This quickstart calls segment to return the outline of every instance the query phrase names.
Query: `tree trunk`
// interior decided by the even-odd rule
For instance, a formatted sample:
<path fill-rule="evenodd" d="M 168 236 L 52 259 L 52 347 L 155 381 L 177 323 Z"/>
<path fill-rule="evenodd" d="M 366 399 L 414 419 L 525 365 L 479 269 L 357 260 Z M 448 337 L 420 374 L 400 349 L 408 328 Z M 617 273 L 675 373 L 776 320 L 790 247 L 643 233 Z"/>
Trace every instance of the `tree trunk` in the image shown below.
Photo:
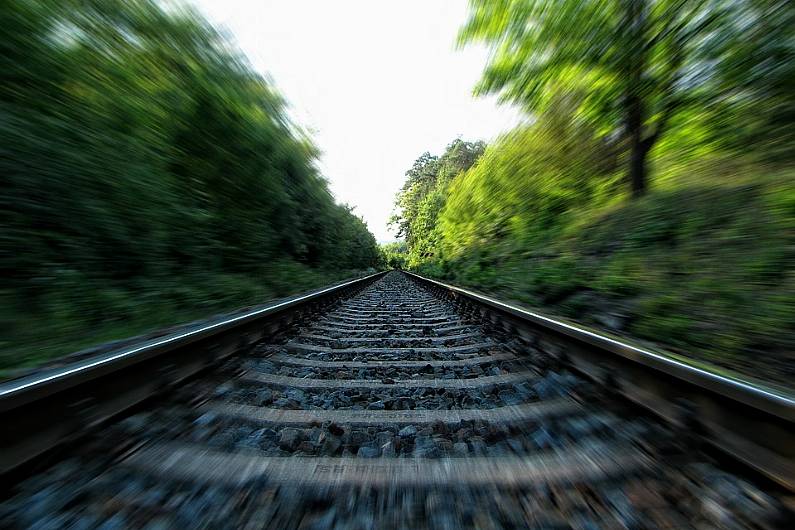
<path fill-rule="evenodd" d="M 627 98 L 627 120 L 626 124 L 630 142 L 629 179 L 633 198 L 641 197 L 646 191 L 647 185 L 647 179 L 646 156 L 649 150 L 648 142 L 643 137 L 643 105 L 641 99 L 635 95 L 629 95 Z"/>
<path fill-rule="evenodd" d="M 647 187 L 647 179 L 646 156 L 648 151 L 642 142 L 636 144 L 633 142 L 630 155 L 629 178 L 631 187 L 632 197 L 637 198 L 645 194 Z"/>
<path fill-rule="evenodd" d="M 625 95 L 626 129 L 630 143 L 629 181 L 633 199 L 645 194 L 647 187 L 647 174 L 646 159 L 652 140 L 644 138 L 645 105 L 642 97 L 643 91 L 642 77 L 647 59 L 645 52 L 647 11 L 648 7 L 645 0 L 628 0 L 624 5 L 624 12 L 627 40 L 625 44 L 637 50 L 627 58 L 626 67 L 627 82 Z"/>

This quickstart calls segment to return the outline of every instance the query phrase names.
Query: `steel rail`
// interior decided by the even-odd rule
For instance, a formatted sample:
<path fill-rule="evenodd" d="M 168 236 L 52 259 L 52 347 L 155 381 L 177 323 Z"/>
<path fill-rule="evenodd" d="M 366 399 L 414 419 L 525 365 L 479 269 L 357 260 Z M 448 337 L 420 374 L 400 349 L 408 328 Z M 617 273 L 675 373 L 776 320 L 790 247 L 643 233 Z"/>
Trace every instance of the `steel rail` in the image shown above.
<path fill-rule="evenodd" d="M 120 361 L 140 360 L 151 354 L 163 353 L 169 348 L 180 347 L 200 339 L 308 302 L 330 293 L 336 292 L 383 274 L 378 273 L 298 296 L 255 310 L 189 331 L 170 335 L 164 338 L 151 340 L 116 352 L 101 354 L 65 367 L 61 367 L 33 374 L 22 378 L 0 383 L 0 411 L 5 410 L 12 404 L 18 404 L 23 395 L 29 395 L 38 390 L 44 392 L 53 391 L 57 383 L 63 389 L 63 385 L 75 384 L 74 376 L 84 376 L 97 368 L 111 365 Z M 63 382 L 71 379 L 70 383 Z"/>
<path fill-rule="evenodd" d="M 0 475 L 6 475 L 46 451 L 83 433 L 87 428 L 102 422 L 177 383 L 288 324 L 306 312 L 313 311 L 357 289 L 370 284 L 386 272 L 378 273 L 299 295 L 205 325 L 94 356 L 60 367 L 45 370 L 23 377 L 0 383 L 0 419 L 7 428 L 0 435 Z"/>
<path fill-rule="evenodd" d="M 649 350 L 476 292 L 406 271 L 402 271 L 422 284 L 465 307 L 480 318 L 489 314 L 493 322 L 534 342 L 548 340 L 566 344 L 560 358 L 585 375 L 604 382 L 614 391 L 618 392 L 656 415 L 682 427 L 703 441 L 795 492 L 795 399 L 791 396 L 691 365 L 667 355 Z"/>

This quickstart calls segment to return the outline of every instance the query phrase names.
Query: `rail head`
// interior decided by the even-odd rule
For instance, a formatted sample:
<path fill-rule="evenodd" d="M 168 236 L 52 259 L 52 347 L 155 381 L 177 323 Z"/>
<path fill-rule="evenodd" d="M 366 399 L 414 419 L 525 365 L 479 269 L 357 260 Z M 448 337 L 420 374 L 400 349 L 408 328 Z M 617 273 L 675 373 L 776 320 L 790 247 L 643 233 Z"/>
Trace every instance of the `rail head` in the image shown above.
<path fill-rule="evenodd" d="M 334 303 L 340 298 L 366 286 L 386 273 L 381 272 L 282 300 L 206 324 L 77 361 L 64 366 L 39 372 L 0 384 L 0 421 L 12 427 L 0 436 L 0 483 L 25 476 L 25 471 L 47 463 L 46 455 L 57 453 L 57 449 L 64 446 L 142 402 L 159 395 L 288 325 L 296 320 Z"/>
<path fill-rule="evenodd" d="M 739 379 L 732 378 L 680 361 L 673 357 L 636 346 L 602 334 L 516 306 L 476 292 L 432 279 L 407 271 L 402 271 L 413 277 L 499 311 L 507 313 L 531 323 L 600 349 L 606 353 L 613 354 L 663 372 L 669 375 L 722 394 L 727 397 L 795 423 L 795 398 L 753 384 Z"/>
<path fill-rule="evenodd" d="M 513 327 L 530 331 L 529 335 L 556 339 L 565 344 L 566 359 L 573 368 L 591 377 L 614 385 L 611 389 L 656 415 L 681 428 L 685 435 L 691 435 L 695 424 L 702 439 L 710 446 L 751 468 L 795 493 L 795 400 L 792 396 L 745 381 L 736 379 L 695 366 L 661 352 L 654 351 L 522 308 L 473 291 L 421 276 L 412 272 L 402 271 L 416 280 L 458 301 L 496 315 Z"/>
<path fill-rule="evenodd" d="M 378 272 L 373 274 L 278 301 L 271 304 L 186 331 L 182 331 L 142 342 L 113 351 L 103 353 L 59 367 L 43 370 L 23 377 L 0 383 L 0 413 L 47 396 L 87 382 L 93 378 L 102 376 L 140 362 L 212 337 L 254 322 L 274 317 L 327 297 L 342 293 L 351 288 L 366 284 L 386 273 Z"/>

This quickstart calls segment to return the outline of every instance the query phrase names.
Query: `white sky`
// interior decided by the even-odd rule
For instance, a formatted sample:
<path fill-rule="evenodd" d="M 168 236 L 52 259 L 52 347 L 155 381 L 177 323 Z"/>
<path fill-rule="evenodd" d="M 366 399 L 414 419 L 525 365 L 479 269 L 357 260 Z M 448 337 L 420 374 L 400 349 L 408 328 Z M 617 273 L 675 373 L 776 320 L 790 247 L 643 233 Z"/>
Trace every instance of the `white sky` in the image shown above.
<path fill-rule="evenodd" d="M 319 165 L 337 199 L 353 205 L 380 242 L 395 239 L 386 227 L 395 195 L 414 160 L 426 151 L 439 155 L 449 142 L 459 136 L 466 140 L 490 140 L 515 125 L 521 117 L 517 110 L 497 105 L 493 98 L 473 98 L 472 90 L 488 57 L 484 49 L 468 48 L 457 50 L 455 44 L 458 29 L 466 18 L 467 0 L 257 0 L 191 0 L 211 21 L 227 29 L 258 71 L 269 76 L 290 104 L 290 113 L 298 124 L 309 130 L 323 154 Z"/>

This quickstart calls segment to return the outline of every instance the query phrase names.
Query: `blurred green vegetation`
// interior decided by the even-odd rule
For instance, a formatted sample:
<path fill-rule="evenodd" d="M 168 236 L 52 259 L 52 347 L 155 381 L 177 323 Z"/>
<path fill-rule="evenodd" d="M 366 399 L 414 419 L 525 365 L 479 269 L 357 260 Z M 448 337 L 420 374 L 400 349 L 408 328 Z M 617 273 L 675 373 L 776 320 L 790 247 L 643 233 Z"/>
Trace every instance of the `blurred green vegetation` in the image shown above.
<path fill-rule="evenodd" d="M 795 93 L 782 87 L 795 85 L 795 57 L 785 43 L 793 40 L 795 5 L 769 1 L 699 3 L 700 16 L 679 13 L 680 24 L 671 30 L 656 8 L 676 2 L 562 2 L 559 10 L 546 1 L 490 2 L 476 0 L 463 36 L 494 46 L 480 90 L 495 92 L 532 110 L 531 120 L 442 174 L 439 164 L 469 144 L 457 139 L 439 158 L 424 153 L 407 173 L 406 186 L 397 194 L 394 220 L 407 244 L 406 267 L 636 339 L 644 339 L 743 374 L 792 387 L 795 358 Z M 649 123 L 641 127 L 641 135 L 655 136 L 644 163 L 647 181 L 641 193 L 633 184 L 633 129 L 628 119 L 626 79 L 613 79 L 621 64 L 634 61 L 675 82 L 672 88 L 650 77 L 640 94 Z M 628 31 L 617 17 L 625 8 L 651 21 L 633 29 L 641 47 L 683 30 L 686 40 L 665 46 L 685 46 L 679 63 L 659 68 L 641 60 L 638 50 L 624 51 Z M 599 39 L 568 43 L 585 35 L 593 21 Z M 697 21 L 709 22 L 709 34 L 696 38 L 703 29 L 685 30 Z M 661 117 L 669 97 L 677 98 L 667 117 Z M 546 45 L 572 46 L 567 55 Z M 660 61 L 677 49 L 667 49 L 653 60 Z M 613 57 L 601 57 L 594 45 Z M 678 2 L 676 9 L 693 9 Z"/>
<path fill-rule="evenodd" d="M 408 249 L 407 244 L 403 241 L 397 241 L 395 242 L 387 243 L 380 245 L 380 249 L 382 256 L 382 264 L 388 269 L 404 269 L 406 266 L 406 261 Z"/>
<path fill-rule="evenodd" d="M 0 57 L 0 171 L 3 187 L 0 197 L 2 295 L 0 369 L 31 364 L 51 356 L 102 341 L 302 290 L 378 265 L 380 257 L 376 243 L 363 222 L 348 207 L 336 204 L 315 163 L 318 152 L 307 135 L 288 118 L 282 98 L 215 29 L 191 11 L 151 0 L 4 0 L 0 6 L 0 24 L 4 32 Z"/>

